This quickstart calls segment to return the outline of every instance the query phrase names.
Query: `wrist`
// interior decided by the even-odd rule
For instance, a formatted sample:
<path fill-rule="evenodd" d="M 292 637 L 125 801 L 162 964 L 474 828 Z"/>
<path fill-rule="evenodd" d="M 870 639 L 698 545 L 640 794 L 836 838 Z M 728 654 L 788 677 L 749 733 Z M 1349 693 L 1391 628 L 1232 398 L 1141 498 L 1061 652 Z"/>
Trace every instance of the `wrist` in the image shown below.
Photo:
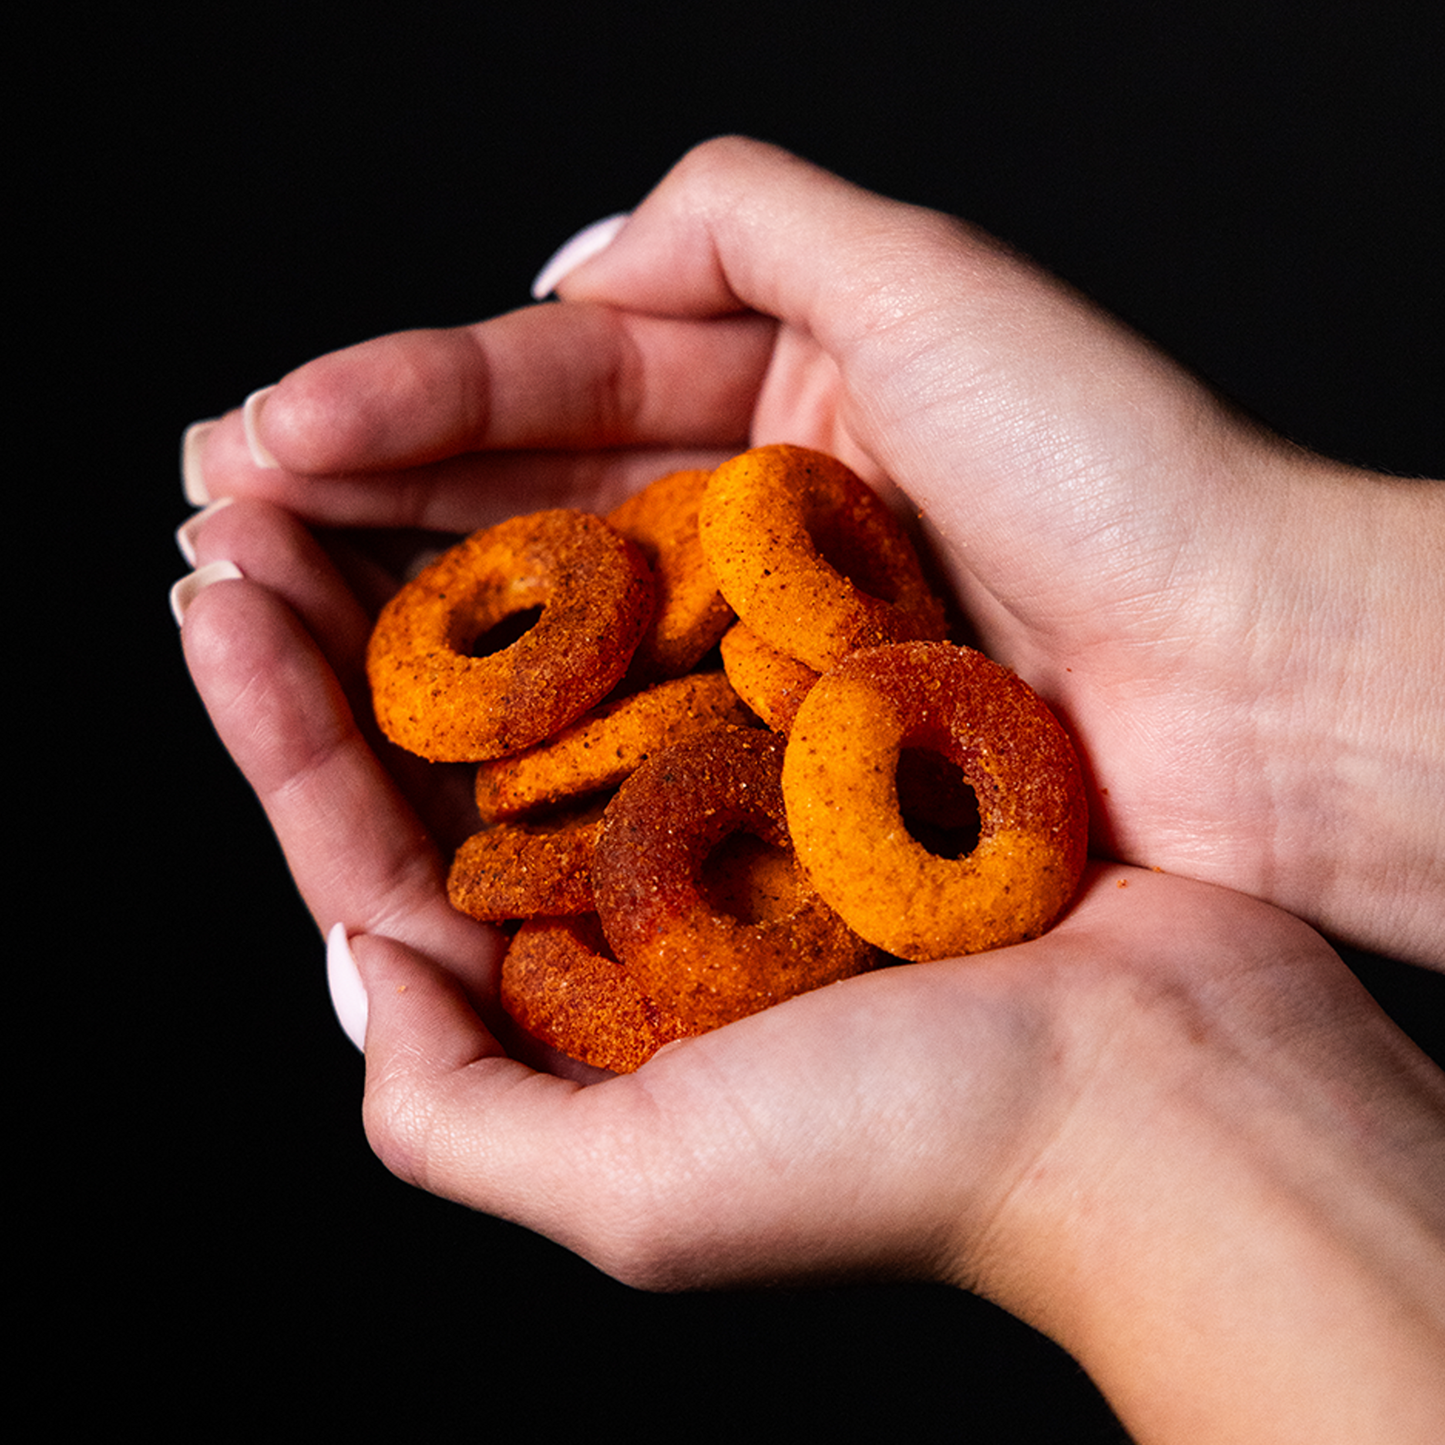
<path fill-rule="evenodd" d="M 1283 613 L 1270 627 L 1256 629 L 1254 726 L 1265 762 L 1261 793 L 1272 809 L 1272 857 L 1261 857 L 1257 892 L 1344 941 L 1410 961 L 1445 967 L 1445 827 L 1438 801 L 1445 793 L 1445 692 L 1438 681 L 1439 618 L 1445 614 L 1445 579 L 1438 562 L 1445 549 L 1445 483 L 1397 480 L 1316 462 L 1293 473 L 1278 492 L 1280 524 L 1275 571 L 1285 575 L 1276 603 Z"/>
<path fill-rule="evenodd" d="M 1285 958 L 1266 980 L 1230 976 L 1202 989 L 1142 988 L 1140 976 L 1124 977 L 1105 1034 L 1108 1049 L 1088 1056 L 1067 1122 L 1022 1179 L 990 1231 L 993 1248 L 970 1255 L 969 1277 L 1075 1355 L 1140 1442 L 1237 1439 L 1404 1443 L 1437 1438 L 1445 1406 L 1445 1079 L 1378 1011 L 1341 966 L 1320 986 L 1324 998 L 1260 1028 L 1234 1027 L 1221 993 L 1284 992 L 1295 965 L 1294 987 L 1319 980 L 1302 959 Z"/>

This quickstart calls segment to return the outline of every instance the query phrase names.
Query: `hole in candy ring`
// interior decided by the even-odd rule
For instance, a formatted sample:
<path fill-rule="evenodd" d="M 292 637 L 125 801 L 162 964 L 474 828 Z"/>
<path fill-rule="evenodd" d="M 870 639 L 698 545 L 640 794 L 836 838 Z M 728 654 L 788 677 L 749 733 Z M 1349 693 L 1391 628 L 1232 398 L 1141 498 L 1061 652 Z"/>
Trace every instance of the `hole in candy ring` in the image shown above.
<path fill-rule="evenodd" d="M 958 765 L 931 749 L 907 747 L 900 750 L 896 774 L 900 813 L 909 835 L 932 855 L 955 861 L 973 852 L 980 839 L 982 826 L 977 796 Z"/>
<path fill-rule="evenodd" d="M 749 925 L 785 918 L 796 910 L 799 902 L 798 874 L 791 849 L 774 846 L 746 830 L 738 830 L 725 837 L 708 853 L 699 875 L 699 890 L 714 911 L 734 917 L 741 923 Z"/>
<path fill-rule="evenodd" d="M 537 624 L 544 609 L 539 605 L 512 612 L 478 635 L 466 650 L 467 655 L 476 658 L 483 658 L 503 651 L 514 644 Z"/>

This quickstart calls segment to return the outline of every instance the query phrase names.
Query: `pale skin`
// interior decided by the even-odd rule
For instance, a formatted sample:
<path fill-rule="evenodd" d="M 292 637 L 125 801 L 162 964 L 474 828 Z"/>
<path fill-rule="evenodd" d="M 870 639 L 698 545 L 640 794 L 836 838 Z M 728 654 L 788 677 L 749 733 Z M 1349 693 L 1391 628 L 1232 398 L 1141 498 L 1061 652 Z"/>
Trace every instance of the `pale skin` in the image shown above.
<path fill-rule="evenodd" d="M 1058 284 L 957 221 L 871 196 L 772 148 L 726 139 L 686 156 L 603 251 L 561 278 L 554 301 L 475 326 L 385 337 L 300 367 L 251 411 L 257 440 L 279 465 L 257 467 L 236 411 L 192 437 L 191 477 L 232 500 L 188 529 L 197 565 L 226 560 L 242 574 L 200 590 L 184 615 L 186 657 L 223 739 L 263 801 L 318 925 L 344 924 L 369 999 L 365 1116 L 373 1147 L 402 1178 L 548 1234 L 628 1282 L 655 1288 L 875 1273 L 939 1278 L 986 1293 L 1070 1349 L 1140 1441 L 1405 1441 L 1438 1439 L 1445 1404 L 1445 1079 L 1376 1008 L 1318 933 L 1445 968 L 1445 703 L 1432 665 L 1444 603 L 1445 487 L 1368 475 L 1303 453 L 1235 417 L 1189 375 Z M 892 969 L 810 995 L 662 1054 L 635 1075 L 594 1084 L 508 1056 L 492 1030 L 497 937 L 446 905 L 441 852 L 465 826 L 452 775 L 378 749 L 367 724 L 359 658 L 384 577 L 322 527 L 469 529 L 521 510 L 568 503 L 600 511 L 656 474 L 778 439 L 833 451 L 916 506 L 982 648 L 1022 673 L 1068 721 L 1090 772 L 1097 856 L 1071 912 L 1044 939 L 970 959 Z"/>

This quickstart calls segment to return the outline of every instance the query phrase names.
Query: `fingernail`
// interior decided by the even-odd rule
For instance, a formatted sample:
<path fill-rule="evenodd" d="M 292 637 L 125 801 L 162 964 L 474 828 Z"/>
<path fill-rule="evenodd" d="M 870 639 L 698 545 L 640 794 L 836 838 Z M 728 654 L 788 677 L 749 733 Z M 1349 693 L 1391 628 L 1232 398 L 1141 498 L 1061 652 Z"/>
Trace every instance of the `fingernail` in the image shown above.
<path fill-rule="evenodd" d="M 207 520 L 218 511 L 229 505 L 235 499 L 227 497 L 205 506 L 177 528 L 175 537 L 178 548 L 187 563 L 195 568 L 197 557 L 194 538 Z"/>
<path fill-rule="evenodd" d="M 194 506 L 201 507 L 206 505 L 211 499 L 205 483 L 201 466 L 200 455 L 206 438 L 216 425 L 216 419 L 210 419 L 191 424 L 183 434 L 181 452 L 181 472 L 185 497 Z"/>
<path fill-rule="evenodd" d="M 279 470 L 279 464 L 261 441 L 257 430 L 260 414 L 266 400 L 275 388 L 274 384 L 252 392 L 245 400 L 242 413 L 244 433 L 253 463 L 258 469 Z"/>
<path fill-rule="evenodd" d="M 243 575 L 233 562 L 218 559 L 179 579 L 170 590 L 170 605 L 172 613 L 178 626 L 183 624 L 184 615 L 201 591 L 217 581 L 240 579 Z"/>
<path fill-rule="evenodd" d="M 344 926 L 337 922 L 328 933 L 326 948 L 328 986 L 334 1011 L 343 1031 L 358 1049 L 364 1049 L 368 1015 L 368 1002 L 365 988 L 355 962 Z"/>
<path fill-rule="evenodd" d="M 628 219 L 628 213 L 619 213 L 591 224 L 577 233 L 556 251 L 538 274 L 532 285 L 531 293 L 535 300 L 541 300 L 550 295 L 561 280 L 584 262 L 600 253 L 613 241 Z"/>

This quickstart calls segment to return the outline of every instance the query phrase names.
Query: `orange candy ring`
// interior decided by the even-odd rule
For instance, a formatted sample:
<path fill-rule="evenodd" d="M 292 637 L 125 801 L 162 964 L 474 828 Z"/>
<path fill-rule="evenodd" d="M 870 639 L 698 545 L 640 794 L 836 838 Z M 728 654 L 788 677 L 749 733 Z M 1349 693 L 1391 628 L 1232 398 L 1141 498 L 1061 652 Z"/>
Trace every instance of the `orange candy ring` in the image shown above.
<path fill-rule="evenodd" d="M 788 741 L 781 783 L 798 858 L 819 892 L 863 937 L 898 957 L 921 961 L 977 952 L 1035 938 L 1049 927 L 1071 898 L 1085 863 L 1088 816 L 1080 768 L 1070 740 L 1052 713 L 1020 678 L 972 650 L 944 643 L 911 643 L 858 651 L 820 679 L 799 708 Z M 973 850 L 957 858 L 938 855 L 911 836 L 899 807 L 896 777 L 900 753 L 909 748 L 935 753 L 959 769 L 977 799 L 979 838 Z"/>
<path fill-rule="evenodd" d="M 531 919 L 520 926 L 503 961 L 499 999 L 512 1020 L 528 1033 L 573 1058 L 618 1073 L 634 1071 L 661 1047 L 699 1032 L 643 994 L 630 973 L 610 955 L 595 914 L 574 917 Z"/>
<path fill-rule="evenodd" d="M 691 734 L 729 723 L 744 724 L 751 720 L 722 672 L 692 674 L 660 683 L 644 691 L 600 705 L 544 741 L 509 756 L 484 762 L 478 768 L 474 786 L 477 809 L 484 822 L 519 816 L 539 806 L 616 786 L 650 755 Z"/>
<path fill-rule="evenodd" d="M 740 699 L 774 731 L 786 734 L 803 699 L 819 677 L 818 672 L 766 643 L 744 623 L 734 623 L 721 639 L 720 653 L 726 675 Z"/>
<path fill-rule="evenodd" d="M 784 739 L 764 730 L 727 728 L 689 738 L 653 758 L 626 781 L 607 808 L 593 860 L 593 883 L 598 912 L 609 944 L 649 997 L 698 1028 L 718 1027 L 790 997 L 870 968 L 877 957 L 795 871 L 789 897 L 768 916 L 749 922 L 713 904 L 703 880 L 710 855 L 736 832 L 751 833 L 772 849 L 790 849 L 780 784 Z"/>
<path fill-rule="evenodd" d="M 735 616 L 721 595 L 704 556 L 698 529 L 698 513 L 710 473 L 698 470 L 676 472 L 660 477 L 607 514 L 606 521 L 639 547 L 654 575 L 656 602 L 652 623 L 638 648 L 629 671 L 628 685 L 684 675 L 715 645 Z"/>
<path fill-rule="evenodd" d="M 426 567 L 384 607 L 367 651 L 367 672 L 379 725 L 390 740 L 432 761 L 472 761 L 496 757 L 546 738 L 603 698 L 623 675 L 652 615 L 652 579 L 637 548 L 599 518 L 559 508 L 515 518 L 474 534 Z M 540 607 L 540 619 L 509 646 L 488 656 L 471 656 L 476 641 L 510 616 Z"/>
<path fill-rule="evenodd" d="M 859 647 L 909 640 L 940 639 L 946 634 L 943 607 L 928 586 L 912 543 L 880 497 L 840 461 L 823 453 L 787 444 L 756 448 L 725 462 L 711 476 L 698 518 L 702 545 L 717 585 L 742 622 L 772 646 L 821 673 Z"/>

